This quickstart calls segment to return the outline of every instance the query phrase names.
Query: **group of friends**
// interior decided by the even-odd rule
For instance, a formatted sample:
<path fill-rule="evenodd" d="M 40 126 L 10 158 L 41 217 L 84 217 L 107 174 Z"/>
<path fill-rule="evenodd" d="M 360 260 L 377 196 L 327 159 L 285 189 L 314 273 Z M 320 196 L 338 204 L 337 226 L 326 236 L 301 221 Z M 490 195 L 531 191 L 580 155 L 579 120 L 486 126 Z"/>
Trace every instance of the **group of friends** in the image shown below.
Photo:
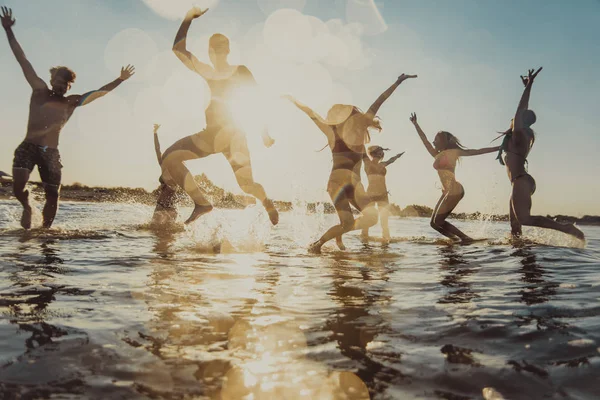
<path fill-rule="evenodd" d="M 161 168 L 160 183 L 152 224 L 160 225 L 173 223 L 177 218 L 177 190 L 182 188 L 194 202 L 194 209 L 185 223 L 189 224 L 213 208 L 185 164 L 186 161 L 221 153 L 229 163 L 242 190 L 262 203 L 273 225 L 279 222 L 278 211 L 262 186 L 253 179 L 250 154 L 244 130 L 232 117 L 229 101 L 233 92 L 240 87 L 257 85 L 247 66 L 228 64 L 229 39 L 220 33 L 209 38 L 209 57 L 212 65 L 201 62 L 187 48 L 186 41 L 191 22 L 207 12 L 195 6 L 186 14 L 174 40 L 173 51 L 186 67 L 198 74 L 207 82 L 211 92 L 211 101 L 206 111 L 206 128 L 200 132 L 182 138 L 162 152 L 157 135 L 159 125 L 154 126 L 156 155 Z M 377 113 L 383 104 L 403 82 L 418 76 L 403 74 L 364 112 L 354 105 L 334 104 L 324 117 L 291 96 L 283 96 L 309 117 L 326 136 L 333 160 L 327 190 L 341 222 L 330 228 L 308 250 L 319 253 L 324 244 L 334 239 L 340 249 L 344 249 L 342 234 L 361 229 L 363 237 L 368 237 L 368 229 L 381 220 L 384 240 L 389 240 L 389 202 L 385 176 L 389 165 L 400 157 L 402 153 L 383 162 L 386 149 L 379 146 L 370 146 L 370 128 L 380 132 L 382 128 Z M 26 186 L 33 168 L 37 165 L 44 188 L 46 200 L 43 209 L 43 227 L 50 228 L 57 212 L 62 168 L 58 147 L 60 132 L 77 107 L 86 105 L 112 91 L 136 72 L 132 65 L 123 67 L 118 78 L 100 88 L 81 95 L 66 95 L 76 77 L 73 71 L 63 66 L 50 68 L 50 88 L 36 73 L 16 39 L 12 29 L 15 22 L 10 8 L 2 7 L 0 18 L 11 48 L 32 90 L 27 131 L 24 141 L 15 150 L 13 165 L 13 193 L 23 207 L 21 225 L 26 229 L 31 228 L 32 210 Z M 520 237 L 522 225 L 554 229 L 584 240 L 584 234 L 572 224 L 562 224 L 545 217 L 531 215 L 532 197 L 536 188 L 535 180 L 527 171 L 527 158 L 536 138 L 531 126 L 536 122 L 536 115 L 528 106 L 533 83 L 542 68 L 520 77 L 525 88 L 509 128 L 502 134 L 503 140 L 500 146 L 478 149 L 466 149 L 455 135 L 440 130 L 431 143 L 421 128 L 414 112 L 410 119 L 429 154 L 434 158 L 433 167 L 438 173 L 442 187 L 442 194 L 433 211 L 430 227 L 452 240 L 468 243 L 474 240 L 446 219 L 465 195 L 464 187 L 454 177 L 458 158 L 497 152 L 500 163 L 505 165 L 512 188 L 509 206 L 511 233 Z M 265 146 L 270 147 L 274 142 L 265 129 L 262 138 Z M 361 182 L 361 168 L 363 164 L 368 180 L 367 190 Z M 352 207 L 361 212 L 356 219 Z"/>

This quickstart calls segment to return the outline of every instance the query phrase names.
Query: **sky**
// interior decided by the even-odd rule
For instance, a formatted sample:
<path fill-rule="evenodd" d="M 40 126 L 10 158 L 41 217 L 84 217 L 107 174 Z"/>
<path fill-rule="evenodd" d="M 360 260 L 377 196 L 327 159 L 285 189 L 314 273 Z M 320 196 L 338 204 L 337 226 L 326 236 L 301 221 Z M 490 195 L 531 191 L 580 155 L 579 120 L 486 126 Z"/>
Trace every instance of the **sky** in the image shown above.
<path fill-rule="evenodd" d="M 539 118 L 533 127 L 538 137 L 529 158 L 529 172 L 538 181 L 532 211 L 539 214 L 600 215 L 600 165 L 597 154 L 600 143 L 600 81 L 596 76 L 600 58 L 600 0 L 585 0 L 569 3 L 559 0 L 497 1 L 461 0 L 277 0 L 3 0 L 17 18 L 14 33 L 40 77 L 48 81 L 50 66 L 67 65 L 78 74 L 70 93 L 80 93 L 96 89 L 118 77 L 120 67 L 129 63 L 136 65 L 137 74 L 105 97 L 77 110 L 63 130 L 60 141 L 64 184 L 78 182 L 92 186 L 125 186 L 155 189 L 160 171 L 153 149 L 152 123 L 161 123 L 160 135 L 163 150 L 176 140 L 204 129 L 204 109 L 211 94 L 201 77 L 186 69 L 171 51 L 173 40 L 186 10 L 194 4 L 210 10 L 191 24 L 187 46 L 201 61 L 208 61 L 208 37 L 220 31 L 231 39 L 230 62 L 248 65 L 261 88 L 259 99 L 239 101 L 240 119 L 250 113 L 263 115 L 276 144 L 268 150 L 262 146 L 256 123 L 248 119 L 248 134 L 255 179 L 263 184 L 270 198 L 293 201 L 329 201 L 326 186 L 331 166 L 331 151 L 318 152 L 327 139 L 306 116 L 280 97 L 289 93 L 324 115 L 333 103 L 349 103 L 365 109 L 402 73 L 419 74 L 417 79 L 405 81 L 379 111 L 384 131 L 372 135 L 372 143 L 391 148 L 388 157 L 405 150 L 406 154 L 388 168 L 387 180 L 392 202 L 404 207 L 410 204 L 435 205 L 442 191 L 430 158 L 408 118 L 415 111 L 421 126 L 431 140 L 439 129 L 452 132 L 469 148 L 489 147 L 499 131 L 507 130 L 523 90 L 519 76 L 531 68 L 544 67 L 533 88 L 530 105 Z M 25 136 L 30 89 L 5 40 L 0 40 L 0 119 L 2 123 L 0 170 L 10 172 L 14 150 Z M 495 154 L 463 158 L 455 173 L 467 192 L 456 212 L 507 213 L 511 187 L 505 170 L 495 159 Z M 229 165 L 220 154 L 187 163 L 193 174 L 203 173 L 223 188 L 241 194 Z"/>

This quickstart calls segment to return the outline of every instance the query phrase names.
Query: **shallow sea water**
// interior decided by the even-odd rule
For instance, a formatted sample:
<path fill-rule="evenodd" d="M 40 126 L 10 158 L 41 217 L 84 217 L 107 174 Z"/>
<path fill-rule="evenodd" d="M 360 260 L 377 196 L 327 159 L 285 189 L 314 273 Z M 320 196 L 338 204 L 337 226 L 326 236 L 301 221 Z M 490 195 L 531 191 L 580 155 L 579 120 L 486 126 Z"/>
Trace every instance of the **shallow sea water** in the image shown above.
<path fill-rule="evenodd" d="M 582 227 L 588 239 L 585 249 L 560 234 L 531 229 L 524 232 L 535 243 L 512 245 L 507 241 L 507 223 L 456 221 L 467 233 L 490 240 L 464 246 L 443 243 L 424 219 L 391 219 L 391 232 L 398 239 L 387 246 L 375 241 L 365 246 L 354 233 L 345 239 L 348 250 L 341 252 L 327 245 L 320 256 L 306 253 L 307 245 L 335 221 L 335 216 L 294 211 L 282 214 L 280 224 L 272 229 L 263 210 L 254 206 L 242 211 L 215 210 L 187 230 L 159 233 L 145 228 L 152 208 L 133 204 L 63 203 L 53 230 L 19 230 L 17 202 L 0 200 L 0 399 L 54 398 L 59 399 L 437 399 L 598 399 L 600 390 L 600 227 Z"/>

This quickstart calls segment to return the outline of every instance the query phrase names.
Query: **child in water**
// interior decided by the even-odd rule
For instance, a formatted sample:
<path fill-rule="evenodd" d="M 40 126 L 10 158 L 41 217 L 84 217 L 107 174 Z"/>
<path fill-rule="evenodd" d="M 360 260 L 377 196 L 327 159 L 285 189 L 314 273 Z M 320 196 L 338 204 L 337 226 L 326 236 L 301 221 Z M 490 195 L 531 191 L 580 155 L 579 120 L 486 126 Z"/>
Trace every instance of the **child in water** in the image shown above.
<path fill-rule="evenodd" d="M 390 149 L 385 149 L 380 146 L 370 146 L 367 152 L 369 156 L 365 156 L 363 160 L 364 164 L 364 168 L 368 179 L 368 186 L 367 193 L 373 203 L 375 201 L 378 207 L 380 221 L 383 233 L 382 235 L 385 242 L 389 242 L 390 238 L 389 226 L 388 222 L 389 218 L 389 200 L 385 177 L 387 172 L 387 166 L 391 164 L 403 155 L 404 152 L 398 154 L 386 161 L 382 161 L 384 157 L 384 151 Z M 362 237 L 368 240 L 368 228 L 362 230 Z"/>

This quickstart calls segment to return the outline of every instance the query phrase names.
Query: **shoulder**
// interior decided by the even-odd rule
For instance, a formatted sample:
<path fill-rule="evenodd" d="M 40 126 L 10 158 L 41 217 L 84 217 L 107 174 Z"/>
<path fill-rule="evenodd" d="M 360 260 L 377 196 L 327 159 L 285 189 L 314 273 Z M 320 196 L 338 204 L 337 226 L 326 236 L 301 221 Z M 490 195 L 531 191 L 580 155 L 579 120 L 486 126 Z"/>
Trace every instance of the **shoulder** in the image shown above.
<path fill-rule="evenodd" d="M 244 78 L 252 78 L 253 76 L 250 70 L 244 65 L 237 65 L 236 68 L 236 73 L 240 76 Z"/>
<path fill-rule="evenodd" d="M 74 107 L 78 106 L 81 101 L 83 96 L 78 94 L 76 95 L 70 95 L 66 97 L 67 103 L 72 106 Z"/>

